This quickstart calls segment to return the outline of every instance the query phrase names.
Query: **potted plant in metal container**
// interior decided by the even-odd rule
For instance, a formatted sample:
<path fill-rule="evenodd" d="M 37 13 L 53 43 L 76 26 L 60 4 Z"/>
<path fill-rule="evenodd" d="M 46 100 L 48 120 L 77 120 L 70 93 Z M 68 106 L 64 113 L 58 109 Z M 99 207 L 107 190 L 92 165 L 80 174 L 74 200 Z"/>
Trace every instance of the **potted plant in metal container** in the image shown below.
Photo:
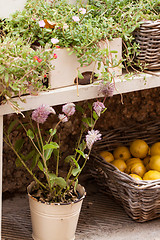
<path fill-rule="evenodd" d="M 96 101 L 92 105 L 88 104 L 90 110 L 89 112 L 89 116 L 87 116 L 83 108 L 72 103 L 68 103 L 62 106 L 62 113 L 56 114 L 55 110 L 51 107 L 46 105 L 42 105 L 37 109 L 33 111 L 31 117 L 22 121 L 18 118 L 11 123 L 7 131 L 5 131 L 5 142 L 14 152 L 17 158 L 16 163 L 19 165 L 24 166 L 33 178 L 34 182 L 29 185 L 27 189 L 29 198 L 32 222 L 33 239 L 38 240 L 74 240 L 77 223 L 82 203 L 85 196 L 85 189 L 78 183 L 78 179 L 89 157 L 94 142 L 100 139 L 101 135 L 99 131 L 95 129 L 95 125 L 100 116 L 106 109 L 103 102 Z M 76 144 L 74 152 L 65 157 L 64 162 L 67 163 L 67 171 L 62 173 L 59 168 L 60 161 L 63 157 L 61 154 L 61 140 L 59 134 L 59 126 L 62 124 L 65 128 L 65 123 L 72 117 L 76 110 L 77 109 L 82 116 L 80 136 L 75 140 Z M 28 140 L 33 148 L 28 147 L 29 145 L 27 141 L 24 137 L 17 139 L 16 142 L 10 137 L 10 133 L 14 130 L 18 131 L 20 129 L 25 131 Z M 50 113 L 54 118 L 57 117 L 57 123 L 54 128 L 50 128 L 45 131 L 43 126 Z M 26 145 L 30 150 L 29 152 L 24 149 Z"/>

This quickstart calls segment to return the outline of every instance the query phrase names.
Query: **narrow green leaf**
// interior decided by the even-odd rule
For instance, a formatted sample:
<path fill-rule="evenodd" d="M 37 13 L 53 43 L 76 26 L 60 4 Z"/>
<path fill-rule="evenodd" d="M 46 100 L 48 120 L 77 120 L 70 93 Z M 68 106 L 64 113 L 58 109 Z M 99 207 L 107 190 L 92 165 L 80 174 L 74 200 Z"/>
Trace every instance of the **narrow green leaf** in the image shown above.
<path fill-rule="evenodd" d="M 19 139 L 17 140 L 16 141 L 14 147 L 17 152 L 19 152 L 23 146 L 23 145 L 25 141 L 23 139 Z"/>
<path fill-rule="evenodd" d="M 84 113 L 84 110 L 81 106 L 77 105 L 76 106 L 76 110 L 82 113 Z"/>
<path fill-rule="evenodd" d="M 38 163 L 38 165 L 39 169 L 43 172 L 44 172 L 44 168 L 42 163 L 41 162 L 40 160 Z"/>
<path fill-rule="evenodd" d="M 80 79 L 84 79 L 84 77 L 80 72 L 78 69 L 78 78 Z"/>
<path fill-rule="evenodd" d="M 19 158 L 17 158 L 15 162 L 17 168 L 18 167 L 22 167 L 23 166 Z"/>
<path fill-rule="evenodd" d="M 78 183 L 78 179 L 77 179 L 74 186 L 74 192 L 76 193 Z"/>
<path fill-rule="evenodd" d="M 77 154 L 78 152 L 85 160 L 85 155 L 83 151 L 76 149 Z"/>
<path fill-rule="evenodd" d="M 54 136 L 56 133 L 56 129 L 52 130 L 54 129 L 50 129 L 49 131 L 51 136 Z"/>
<path fill-rule="evenodd" d="M 32 170 L 36 167 L 37 163 L 38 162 L 40 157 L 39 153 L 36 154 L 35 153 L 32 159 L 31 170 Z"/>
<path fill-rule="evenodd" d="M 89 102 L 88 104 L 88 108 L 90 109 L 91 112 L 92 110 L 92 106 Z"/>
<path fill-rule="evenodd" d="M 54 180 L 56 184 L 62 188 L 66 188 L 67 184 L 65 180 L 63 179 L 65 178 L 60 177 L 56 177 Z"/>
<path fill-rule="evenodd" d="M 44 158 L 47 160 L 45 161 L 49 160 L 52 154 L 53 150 L 53 147 L 52 149 L 48 149 L 44 151 Z"/>
<path fill-rule="evenodd" d="M 72 170 L 72 175 L 75 176 L 82 170 L 80 168 L 76 168 Z"/>
<path fill-rule="evenodd" d="M 32 130 L 30 128 L 27 132 L 27 136 L 31 138 L 32 139 L 34 139 L 34 134 Z"/>
<path fill-rule="evenodd" d="M 12 122 L 11 123 L 8 128 L 8 134 L 10 134 L 17 122 L 17 119 Z"/>
<path fill-rule="evenodd" d="M 99 118 L 96 112 L 94 110 L 93 112 L 93 117 L 95 120 L 99 120 L 97 119 Z"/>
<path fill-rule="evenodd" d="M 45 150 L 50 149 L 55 149 L 59 148 L 59 145 L 55 142 L 50 142 L 50 144 L 47 144 L 43 146 L 44 151 Z"/>
<path fill-rule="evenodd" d="M 88 125 L 90 127 L 92 127 L 94 123 L 94 120 L 91 118 L 83 118 L 82 121 Z"/>
<path fill-rule="evenodd" d="M 78 163 L 74 157 L 71 157 L 71 158 L 73 161 L 76 167 L 76 168 L 80 168 Z"/>
<path fill-rule="evenodd" d="M 74 155 L 68 155 L 65 159 L 64 161 L 67 163 L 72 162 L 72 158 L 74 158 Z"/>
<path fill-rule="evenodd" d="M 53 187 L 55 183 L 56 175 L 52 173 L 49 173 L 49 177 L 51 185 L 51 187 Z"/>

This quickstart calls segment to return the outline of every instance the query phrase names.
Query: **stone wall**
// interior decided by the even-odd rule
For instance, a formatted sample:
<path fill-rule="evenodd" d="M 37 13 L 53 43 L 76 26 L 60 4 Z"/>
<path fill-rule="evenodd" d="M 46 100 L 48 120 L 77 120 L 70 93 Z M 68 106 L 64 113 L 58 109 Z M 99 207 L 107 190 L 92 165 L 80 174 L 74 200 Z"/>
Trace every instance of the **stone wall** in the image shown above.
<path fill-rule="evenodd" d="M 103 115 L 97 124 L 96 129 L 102 130 L 106 130 L 111 129 L 122 126 L 130 125 L 134 123 L 142 123 L 151 120 L 155 119 L 160 118 L 160 109 L 159 92 L 159 88 L 156 88 L 147 90 L 128 93 L 123 95 L 123 105 L 122 103 L 122 99 L 120 95 L 117 95 L 111 98 L 107 98 L 105 103 L 107 110 Z M 26 187 L 31 180 L 31 178 L 27 172 L 22 168 L 17 168 L 15 165 L 15 156 L 13 152 L 4 143 L 3 178 L 3 192 L 22 192 L 26 191 Z M 70 121 L 66 123 L 61 129 L 62 134 L 61 135 L 62 149 L 66 154 L 70 152 L 74 147 L 75 139 L 79 132 L 80 120 L 79 115 L 77 112 L 74 116 L 74 121 Z M 55 117 L 49 117 L 45 125 L 46 128 L 54 125 L 57 120 Z M 12 114 L 4 117 L 5 128 L 7 128 L 10 120 L 14 119 L 16 115 Z M 19 133 L 15 131 L 12 137 L 14 142 Z M 87 103 L 88 102 L 84 101 L 79 103 L 86 109 Z M 61 105 L 54 108 L 57 112 L 61 109 Z M 26 152 L 29 145 L 26 139 Z M 90 103 L 94 102 L 90 99 Z"/>

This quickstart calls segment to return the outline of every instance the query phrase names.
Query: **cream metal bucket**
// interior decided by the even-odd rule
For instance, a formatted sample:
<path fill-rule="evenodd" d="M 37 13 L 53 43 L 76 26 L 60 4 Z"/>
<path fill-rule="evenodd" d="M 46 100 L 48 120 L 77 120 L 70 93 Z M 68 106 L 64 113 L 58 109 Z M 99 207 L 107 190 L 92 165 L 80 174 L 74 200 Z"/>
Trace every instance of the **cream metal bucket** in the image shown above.
<path fill-rule="evenodd" d="M 85 196 L 85 190 L 82 186 L 78 184 L 77 189 L 82 197 L 78 200 L 78 201 L 67 204 L 50 204 L 42 203 L 38 201 L 29 194 L 31 189 L 33 185 L 31 184 L 28 188 L 28 193 L 29 199 L 30 209 L 32 224 L 32 236 L 34 240 L 74 240 L 75 238 L 75 234 L 79 216 L 83 200 Z"/>

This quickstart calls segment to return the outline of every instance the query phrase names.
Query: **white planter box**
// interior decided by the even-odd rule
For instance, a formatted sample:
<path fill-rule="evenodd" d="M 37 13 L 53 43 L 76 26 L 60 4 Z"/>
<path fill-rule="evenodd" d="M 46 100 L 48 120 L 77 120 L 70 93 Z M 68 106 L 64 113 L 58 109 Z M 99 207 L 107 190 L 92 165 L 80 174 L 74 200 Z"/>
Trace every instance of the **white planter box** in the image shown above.
<path fill-rule="evenodd" d="M 81 73 L 89 71 L 94 72 L 100 74 L 103 68 L 103 63 L 99 70 L 97 70 L 97 63 L 93 62 L 88 66 L 80 67 L 80 65 L 75 54 L 69 55 L 68 54 L 69 52 L 65 49 L 57 49 L 53 52 L 57 54 L 57 59 L 54 59 L 52 62 L 55 67 L 55 69 L 50 72 L 49 77 L 49 85 L 51 89 L 52 89 L 69 86 L 74 85 L 74 80 L 77 76 L 78 71 L 77 70 L 78 68 Z M 122 39 L 120 38 L 116 38 L 111 41 L 105 41 L 100 43 L 100 46 L 102 49 L 108 47 L 110 52 L 111 51 L 117 51 L 117 53 L 110 53 L 110 59 L 115 58 L 115 55 L 118 62 L 122 57 Z M 110 68 L 110 72 L 114 72 L 115 76 L 121 75 L 122 73 L 122 68 L 120 67 L 116 67 L 114 68 Z"/>
<path fill-rule="evenodd" d="M 17 10 L 21 10 L 23 9 L 25 4 L 28 1 L 26 0 L 0 0 L 0 17 L 1 19 L 6 18 L 8 18 L 10 14 L 12 14 Z"/>

